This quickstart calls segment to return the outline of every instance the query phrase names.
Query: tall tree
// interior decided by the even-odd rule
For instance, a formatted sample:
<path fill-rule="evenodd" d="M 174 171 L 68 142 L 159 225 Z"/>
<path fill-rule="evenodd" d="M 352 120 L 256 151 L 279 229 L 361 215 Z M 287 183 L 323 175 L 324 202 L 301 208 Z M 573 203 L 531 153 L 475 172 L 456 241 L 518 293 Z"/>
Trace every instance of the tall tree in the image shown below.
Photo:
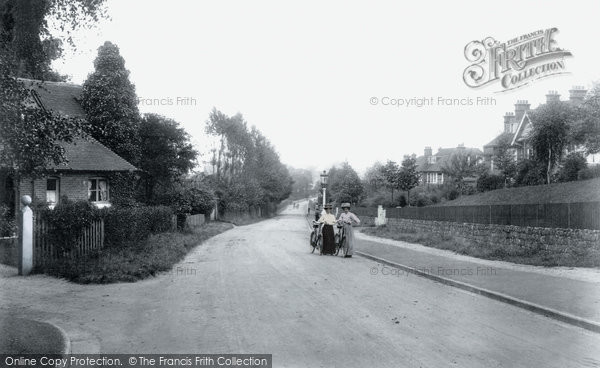
<path fill-rule="evenodd" d="M 224 210 L 243 211 L 247 210 L 251 207 L 259 206 L 268 213 L 272 210 L 273 206 L 290 195 L 292 186 L 292 180 L 287 167 L 281 163 L 278 155 L 271 143 L 254 127 L 248 130 L 247 124 L 241 114 L 230 117 L 213 108 L 206 123 L 206 133 L 216 138 L 217 146 L 212 152 L 213 180 L 220 205 L 219 213 Z"/>
<path fill-rule="evenodd" d="M 395 161 L 388 160 L 382 168 L 382 175 L 385 179 L 385 186 L 391 190 L 391 202 L 394 203 L 394 190 L 398 188 L 399 184 L 399 180 L 400 170 L 398 165 Z"/>
<path fill-rule="evenodd" d="M 363 178 L 365 189 L 368 193 L 372 193 L 382 188 L 385 184 L 385 178 L 383 174 L 383 165 L 379 162 L 377 162 L 367 169 Z"/>
<path fill-rule="evenodd" d="M 583 147 L 584 154 L 593 154 L 600 153 L 600 83 L 596 83 L 576 113 L 570 139 L 572 144 Z"/>
<path fill-rule="evenodd" d="M 64 41 L 70 45 L 75 46 L 71 37 L 72 32 L 83 27 L 88 27 L 96 23 L 99 18 L 106 16 L 104 5 L 104 0 L 0 0 L 0 51 L 4 56 L 2 62 L 9 63 L 12 76 L 44 80 L 64 80 L 65 77 L 58 74 L 51 69 L 51 62 L 62 55 Z M 57 25 L 66 38 L 65 40 L 53 36 L 49 24 Z"/>
<path fill-rule="evenodd" d="M 139 113 L 134 85 L 129 81 L 129 72 L 125 67 L 125 59 L 120 55 L 118 46 L 107 41 L 98 50 L 98 55 L 94 62 L 95 71 L 89 75 L 83 86 L 82 104 L 89 122 L 91 135 L 103 144 L 133 164 L 137 164 L 140 156 L 139 147 Z"/>
<path fill-rule="evenodd" d="M 417 168 L 416 155 L 405 156 L 401 164 L 400 171 L 398 177 L 398 185 L 400 189 L 407 192 L 407 203 L 411 204 L 410 203 L 410 190 L 414 188 L 418 185 L 419 181 L 419 173 L 417 172 Z"/>
<path fill-rule="evenodd" d="M 564 102 L 556 102 L 539 106 L 531 115 L 532 127 L 530 138 L 530 143 L 534 151 L 536 161 L 544 164 L 546 168 L 546 184 L 550 183 L 553 169 L 563 156 L 565 149 L 568 146 L 571 127 L 576 116 L 572 105 Z"/>
<path fill-rule="evenodd" d="M 329 177 L 328 192 L 333 201 L 339 204 L 345 202 L 347 202 L 355 204 L 361 201 L 364 197 L 364 188 L 359 176 L 349 163 L 345 162 L 339 167 L 334 167 L 329 170 Z"/>
<path fill-rule="evenodd" d="M 480 167 L 477 156 L 465 150 L 459 150 L 451 154 L 448 160 L 445 161 L 441 168 L 442 173 L 446 176 L 454 180 L 456 187 L 461 194 L 465 194 L 468 188 L 465 183 L 464 179 L 468 177 L 474 176 L 485 169 L 481 166 Z"/>
<path fill-rule="evenodd" d="M 61 28 L 69 30 L 93 24 L 101 13 L 103 0 L 75 0 L 70 2 L 66 0 L 0 0 L 0 158 L 3 168 L 10 170 L 17 181 L 21 175 L 36 176 L 42 173 L 45 167 L 50 163 L 58 165 L 65 162 L 63 143 L 71 142 L 80 132 L 83 124 L 80 120 L 64 117 L 52 112 L 41 110 L 33 107 L 30 92 L 17 78 L 50 79 L 62 79 L 50 69 L 50 63 L 60 56 L 60 46 L 61 40 L 51 37 L 48 25 L 49 18 Z"/>
<path fill-rule="evenodd" d="M 312 190 L 313 180 L 313 176 L 311 170 L 303 169 L 299 169 L 288 167 L 288 171 L 289 171 L 293 181 L 292 192 L 292 198 L 297 199 L 303 198 L 307 198 L 310 194 Z"/>
<path fill-rule="evenodd" d="M 500 138 L 498 150 L 493 159 L 496 164 L 497 169 L 501 172 L 504 179 L 504 187 L 508 186 L 509 184 L 514 178 L 516 174 L 517 166 L 515 160 L 513 151 L 511 148 L 511 139 L 509 135 L 505 135 Z"/>
<path fill-rule="evenodd" d="M 140 148 L 141 158 L 138 165 L 143 170 L 145 183 L 146 200 L 151 201 L 155 197 L 157 184 L 164 191 L 177 182 L 195 166 L 196 160 L 198 154 L 191 143 L 189 134 L 175 121 L 156 114 L 145 114 L 141 121 L 139 134 L 140 138 Z"/>

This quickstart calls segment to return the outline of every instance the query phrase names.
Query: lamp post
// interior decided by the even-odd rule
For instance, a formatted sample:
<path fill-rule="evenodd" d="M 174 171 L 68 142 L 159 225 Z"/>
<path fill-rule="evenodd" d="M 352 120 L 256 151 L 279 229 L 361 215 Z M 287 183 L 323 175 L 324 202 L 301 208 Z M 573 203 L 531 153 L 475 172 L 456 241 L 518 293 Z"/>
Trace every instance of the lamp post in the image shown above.
<path fill-rule="evenodd" d="M 328 179 L 328 175 L 326 171 L 324 170 L 322 174 L 320 175 L 321 181 L 321 186 L 323 190 L 323 209 L 326 203 L 326 190 Z"/>

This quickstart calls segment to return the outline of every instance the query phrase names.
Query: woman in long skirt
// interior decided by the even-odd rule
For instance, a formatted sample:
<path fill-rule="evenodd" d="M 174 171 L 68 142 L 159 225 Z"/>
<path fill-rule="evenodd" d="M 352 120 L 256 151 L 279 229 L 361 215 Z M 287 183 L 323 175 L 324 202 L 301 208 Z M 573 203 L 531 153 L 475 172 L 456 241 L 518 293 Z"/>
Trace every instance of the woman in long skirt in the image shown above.
<path fill-rule="evenodd" d="M 335 215 L 331 214 L 332 207 L 331 203 L 324 206 L 326 213 L 321 216 L 318 221 L 322 224 L 322 254 L 328 254 L 335 255 L 335 243 L 334 226 L 336 222 Z"/>
<path fill-rule="evenodd" d="M 342 203 L 341 206 L 343 210 L 338 219 L 343 224 L 345 232 L 348 251 L 345 257 L 352 257 L 353 252 L 354 238 L 354 234 L 352 226 L 353 223 L 360 224 L 360 221 L 357 216 L 350 211 L 350 203 Z"/>

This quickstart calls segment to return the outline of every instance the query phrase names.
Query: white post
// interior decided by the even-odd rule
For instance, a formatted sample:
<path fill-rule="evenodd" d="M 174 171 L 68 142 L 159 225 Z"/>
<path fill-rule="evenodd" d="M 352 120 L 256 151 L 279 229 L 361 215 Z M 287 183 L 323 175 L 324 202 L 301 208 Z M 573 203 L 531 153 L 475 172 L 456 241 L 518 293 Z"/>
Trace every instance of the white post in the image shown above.
<path fill-rule="evenodd" d="M 325 206 L 326 202 L 326 187 L 324 187 L 323 190 L 323 206 Z"/>
<path fill-rule="evenodd" d="M 376 219 L 375 220 L 375 225 L 377 226 L 381 226 L 386 224 L 387 222 L 386 214 L 386 210 L 384 210 L 382 205 L 379 205 L 378 208 L 378 214 Z"/>
<path fill-rule="evenodd" d="M 33 214 L 31 209 L 29 206 L 32 201 L 31 197 L 25 194 L 21 199 L 23 206 L 19 220 L 19 253 L 18 274 L 25 276 L 31 273 L 33 266 Z"/>

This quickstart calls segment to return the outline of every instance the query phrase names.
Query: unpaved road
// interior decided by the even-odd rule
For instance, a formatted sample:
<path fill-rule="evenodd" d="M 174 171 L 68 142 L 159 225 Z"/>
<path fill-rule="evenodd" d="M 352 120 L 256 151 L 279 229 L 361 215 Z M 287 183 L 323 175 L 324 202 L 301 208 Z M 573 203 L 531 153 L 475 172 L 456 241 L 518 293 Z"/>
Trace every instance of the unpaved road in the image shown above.
<path fill-rule="evenodd" d="M 72 338 L 74 353 L 272 353 L 275 367 L 570 367 L 600 365 L 600 334 L 595 334 L 530 312 L 412 275 L 407 276 L 373 275 L 376 263 L 356 256 L 351 259 L 309 254 L 307 225 L 303 217 L 306 207 L 289 210 L 277 218 L 234 229 L 213 238 L 198 247 L 169 274 L 133 284 L 95 285 L 76 285 L 44 276 L 16 277 L 13 268 L 2 267 L 0 281 L 1 313 L 51 321 L 65 329 Z"/>

